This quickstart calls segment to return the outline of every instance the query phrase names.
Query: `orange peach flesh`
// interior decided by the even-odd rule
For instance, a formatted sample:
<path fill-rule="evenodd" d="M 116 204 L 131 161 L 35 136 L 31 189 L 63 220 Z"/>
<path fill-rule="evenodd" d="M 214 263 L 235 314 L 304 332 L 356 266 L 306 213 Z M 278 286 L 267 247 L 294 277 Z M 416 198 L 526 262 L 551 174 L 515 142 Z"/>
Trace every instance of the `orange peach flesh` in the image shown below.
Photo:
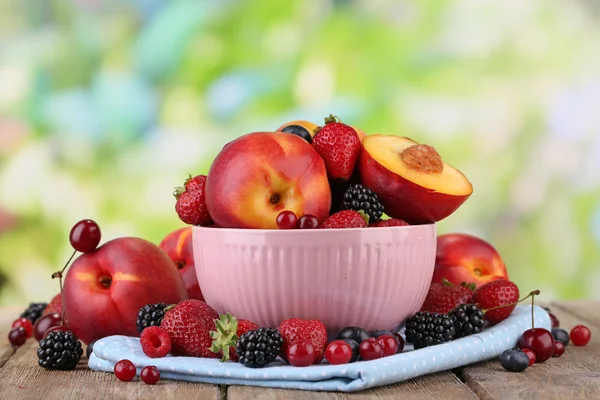
<path fill-rule="evenodd" d="M 435 149 L 430 146 L 417 144 L 409 138 L 383 135 L 373 135 L 364 137 L 363 146 L 372 158 L 388 170 L 420 186 L 433 191 L 446 194 L 459 196 L 471 193 L 473 189 L 471 184 L 462 173 L 443 161 Z"/>

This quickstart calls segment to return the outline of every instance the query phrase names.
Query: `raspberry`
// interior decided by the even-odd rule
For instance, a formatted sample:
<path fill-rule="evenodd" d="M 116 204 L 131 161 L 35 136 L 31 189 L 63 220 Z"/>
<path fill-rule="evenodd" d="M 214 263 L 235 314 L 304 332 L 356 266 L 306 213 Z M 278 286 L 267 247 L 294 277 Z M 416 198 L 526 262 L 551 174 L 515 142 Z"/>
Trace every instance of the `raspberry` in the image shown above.
<path fill-rule="evenodd" d="M 171 339 L 168 333 L 162 328 L 155 326 L 151 326 L 144 329 L 141 334 L 140 341 L 143 350 L 146 355 L 152 358 L 158 358 L 166 356 L 171 349 Z"/>

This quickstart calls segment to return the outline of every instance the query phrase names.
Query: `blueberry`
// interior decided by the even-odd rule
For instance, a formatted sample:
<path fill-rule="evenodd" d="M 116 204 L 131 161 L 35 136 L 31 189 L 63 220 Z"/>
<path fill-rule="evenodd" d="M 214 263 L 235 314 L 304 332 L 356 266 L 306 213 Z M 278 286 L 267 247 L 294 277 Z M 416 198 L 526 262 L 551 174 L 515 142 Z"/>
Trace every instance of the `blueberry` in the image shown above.
<path fill-rule="evenodd" d="M 290 133 L 294 135 L 296 135 L 304 139 L 309 143 L 312 143 L 312 138 L 310 134 L 307 129 L 301 126 L 297 125 L 289 125 L 282 129 L 282 132 Z"/>
<path fill-rule="evenodd" d="M 349 362 L 350 363 L 358 361 L 359 357 L 359 342 L 358 344 L 355 340 L 347 339 L 343 339 L 345 342 L 349 344 L 352 350 L 352 356 Z"/>
<path fill-rule="evenodd" d="M 89 359 L 93 351 L 93 347 L 96 341 L 91 341 L 87 346 L 86 351 L 86 355 L 88 359 Z"/>
<path fill-rule="evenodd" d="M 349 326 L 342 329 L 338 334 L 336 339 L 350 339 L 355 341 L 359 344 L 368 339 L 372 336 L 365 330 L 361 328 L 353 326 Z"/>
<path fill-rule="evenodd" d="M 501 365 L 508 371 L 513 372 L 520 372 L 526 369 L 529 365 L 529 358 L 524 352 L 519 349 L 507 349 L 501 353 L 500 358 Z"/>
<path fill-rule="evenodd" d="M 569 345 L 570 341 L 569 334 L 566 330 L 559 328 L 552 328 L 552 334 L 555 339 L 556 340 L 561 341 L 564 345 L 565 346 Z"/>

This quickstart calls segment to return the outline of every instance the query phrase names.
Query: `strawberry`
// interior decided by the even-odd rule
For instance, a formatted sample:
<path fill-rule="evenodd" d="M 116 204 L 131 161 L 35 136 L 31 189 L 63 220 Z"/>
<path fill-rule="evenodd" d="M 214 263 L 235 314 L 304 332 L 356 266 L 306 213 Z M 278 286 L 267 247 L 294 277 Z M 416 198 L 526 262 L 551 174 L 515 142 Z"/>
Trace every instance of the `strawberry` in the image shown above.
<path fill-rule="evenodd" d="M 319 364 L 323 357 L 327 343 L 327 332 L 323 323 L 317 320 L 306 320 L 299 318 L 290 318 L 283 321 L 278 328 L 284 340 L 280 355 L 285 359 L 288 347 L 300 340 L 308 340 L 313 346 L 315 354 L 315 359 L 314 364 Z"/>
<path fill-rule="evenodd" d="M 516 305 L 519 299 L 519 289 L 513 282 L 506 280 L 496 280 L 487 283 L 476 289 L 473 294 L 473 301 L 479 305 L 485 313 L 487 319 L 491 324 L 495 324 L 509 317 Z M 508 304 L 512 305 L 488 311 L 491 308 L 507 305 Z"/>
<path fill-rule="evenodd" d="M 369 227 L 382 227 L 401 226 L 408 226 L 409 224 L 403 220 L 401 219 L 390 219 L 386 220 L 383 220 L 369 224 Z"/>
<path fill-rule="evenodd" d="M 472 288 L 468 285 L 454 285 L 446 280 L 440 284 L 439 282 L 433 283 L 431 285 L 424 303 L 420 311 L 434 312 L 444 314 L 454 309 L 458 305 L 470 303 L 472 302 Z"/>
<path fill-rule="evenodd" d="M 54 313 L 62 314 L 62 298 L 60 293 L 59 293 L 53 297 L 51 301 L 46 307 L 43 311 L 42 315 L 44 315 Z"/>
<path fill-rule="evenodd" d="M 238 339 L 245 333 L 252 330 L 259 329 L 258 325 L 251 321 L 242 319 L 238 320 L 228 313 L 219 316 L 219 319 L 215 321 L 216 330 L 211 332 L 210 335 L 213 340 L 211 349 L 214 353 L 222 355 L 221 361 L 226 361 L 230 359 L 237 362 L 238 358 L 236 351 L 236 344 Z"/>
<path fill-rule="evenodd" d="M 212 343 L 210 332 L 215 329 L 215 323 L 213 318 L 218 315 L 212 308 L 202 301 L 190 299 L 179 303 L 171 308 L 167 307 L 165 313 L 161 326 L 171 337 L 172 345 L 171 351 L 173 355 L 212 358 L 216 358 L 219 356 L 210 350 Z"/>
<path fill-rule="evenodd" d="M 316 135 L 312 138 L 312 143 L 315 149 L 323 159 L 325 163 L 328 176 L 330 180 L 341 180 L 345 181 L 349 180 L 352 174 L 361 149 L 361 141 L 355 129 L 342 123 L 337 117 L 330 115 L 325 121 L 325 125 L 317 131 Z"/>
<path fill-rule="evenodd" d="M 323 221 L 319 227 L 324 229 L 331 228 L 363 228 L 367 227 L 368 216 L 366 216 L 362 210 L 357 212 L 353 210 L 344 210 L 336 213 L 332 215 Z"/>
<path fill-rule="evenodd" d="M 206 175 L 199 175 L 192 178 L 191 176 L 187 179 L 183 187 L 179 187 L 175 188 L 174 195 L 176 199 L 175 209 L 179 217 L 184 223 L 194 225 L 213 225 L 212 219 L 209 215 L 205 199 L 205 191 Z"/>

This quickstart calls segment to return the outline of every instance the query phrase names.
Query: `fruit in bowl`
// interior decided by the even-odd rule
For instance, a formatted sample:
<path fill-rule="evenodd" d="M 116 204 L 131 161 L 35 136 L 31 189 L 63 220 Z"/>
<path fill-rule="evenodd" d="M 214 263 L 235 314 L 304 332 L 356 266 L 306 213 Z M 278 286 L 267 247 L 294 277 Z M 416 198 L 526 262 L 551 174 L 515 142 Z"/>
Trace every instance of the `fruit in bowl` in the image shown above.
<path fill-rule="evenodd" d="M 184 227 L 176 230 L 170 233 L 160 242 L 159 247 L 166 252 L 173 261 L 182 277 L 185 284 L 188 296 L 191 299 L 204 300 L 197 278 L 194 264 L 192 240 L 192 231 L 191 227 Z"/>
<path fill-rule="evenodd" d="M 237 317 L 254 321 L 260 326 L 278 326 L 280 322 L 291 316 L 304 319 L 321 321 L 330 332 L 336 332 L 347 326 L 360 326 L 367 330 L 390 329 L 420 309 L 428 290 L 433 272 L 435 257 L 436 228 L 434 224 L 415 226 L 394 226 L 386 228 L 319 229 L 261 230 L 237 229 L 222 229 L 194 226 L 193 239 L 196 271 L 206 302 L 220 313 L 229 312 Z"/>
<path fill-rule="evenodd" d="M 415 142 L 405 137 L 382 135 L 371 135 L 364 138 L 358 165 L 361 183 L 376 194 L 384 206 L 387 215 L 414 224 L 432 223 L 446 218 L 465 202 L 473 190 L 471 183 L 461 172 L 444 162 L 433 147 Z"/>
<path fill-rule="evenodd" d="M 324 161 L 310 144 L 299 136 L 278 132 L 257 132 L 245 135 L 227 144 L 216 157 L 211 166 L 206 183 L 205 192 L 208 211 L 216 225 L 222 228 L 248 228 L 277 229 L 276 220 L 278 214 L 284 210 L 290 210 L 298 216 L 311 214 L 321 221 L 328 217 L 331 204 L 331 193 Z"/>
<path fill-rule="evenodd" d="M 433 277 L 433 282 L 441 282 L 445 279 L 458 286 L 463 282 L 468 283 L 474 283 L 478 287 L 494 280 L 508 280 L 508 274 L 504 263 L 500 255 L 492 245 L 482 239 L 470 235 L 453 233 L 438 236 L 437 244 L 436 264 Z"/>
<path fill-rule="evenodd" d="M 153 303 L 175 303 L 187 299 L 187 292 L 182 278 L 167 254 L 154 244 L 141 238 L 125 237 L 112 240 L 99 247 L 95 251 L 82 255 L 76 259 L 70 267 L 65 278 L 62 296 L 63 300 L 62 304 L 69 327 L 85 344 L 110 335 L 119 334 L 134 336 L 139 336 L 136 326 L 137 314 L 142 306 Z"/>

